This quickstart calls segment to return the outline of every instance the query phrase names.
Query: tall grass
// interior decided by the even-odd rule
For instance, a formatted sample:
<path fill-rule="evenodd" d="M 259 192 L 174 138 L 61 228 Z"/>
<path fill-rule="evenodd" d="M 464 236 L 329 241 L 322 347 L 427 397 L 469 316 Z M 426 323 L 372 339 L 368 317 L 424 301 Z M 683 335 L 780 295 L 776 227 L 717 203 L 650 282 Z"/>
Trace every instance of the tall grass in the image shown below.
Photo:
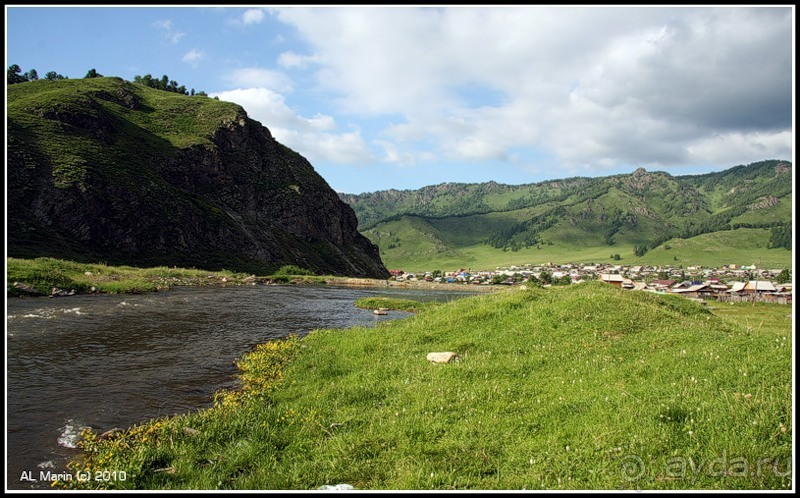
<path fill-rule="evenodd" d="M 684 298 L 620 290 L 597 281 L 563 288 L 512 290 L 463 299 L 421 311 L 413 317 L 368 328 L 313 331 L 301 340 L 289 339 L 243 357 L 241 394 L 205 410 L 143 424 L 118 437 L 102 441 L 89 434 L 86 459 L 75 468 L 126 470 L 127 479 L 110 482 L 66 482 L 67 486 L 152 489 L 313 489 L 326 484 L 349 483 L 357 489 L 780 489 L 792 487 L 792 333 L 788 308 L 765 307 L 742 312 L 755 320 L 763 313 L 760 327 L 733 317 L 742 306 L 710 311 Z M 463 360 L 450 364 L 431 364 L 425 357 L 431 351 L 456 351 Z"/>

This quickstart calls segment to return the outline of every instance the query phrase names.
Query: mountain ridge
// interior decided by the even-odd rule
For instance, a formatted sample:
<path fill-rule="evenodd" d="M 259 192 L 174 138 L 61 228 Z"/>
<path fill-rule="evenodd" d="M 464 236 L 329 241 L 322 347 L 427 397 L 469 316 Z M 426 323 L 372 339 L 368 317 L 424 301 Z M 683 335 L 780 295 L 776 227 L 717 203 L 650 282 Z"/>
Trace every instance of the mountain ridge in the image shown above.
<path fill-rule="evenodd" d="M 396 266 L 423 259 L 425 254 L 435 259 L 446 254 L 459 255 L 468 247 L 480 252 L 489 251 L 477 247 L 484 245 L 494 250 L 512 252 L 555 244 L 568 253 L 575 247 L 607 248 L 610 253 L 630 250 L 640 256 L 674 238 L 686 239 L 704 234 L 730 229 L 790 227 L 792 218 L 792 164 L 784 160 L 766 160 L 707 174 L 674 176 L 663 171 L 649 172 L 639 167 L 631 173 L 592 178 L 582 177 L 548 180 L 532 184 L 506 185 L 495 182 L 475 183 L 444 183 L 413 190 L 389 190 L 355 195 L 339 193 L 340 198 L 352 206 L 360 220 L 360 230 L 380 247 L 383 260 Z M 422 234 L 433 234 L 434 242 L 424 247 Z M 426 223 L 428 228 L 412 229 L 408 222 L 412 217 L 417 228 Z"/>

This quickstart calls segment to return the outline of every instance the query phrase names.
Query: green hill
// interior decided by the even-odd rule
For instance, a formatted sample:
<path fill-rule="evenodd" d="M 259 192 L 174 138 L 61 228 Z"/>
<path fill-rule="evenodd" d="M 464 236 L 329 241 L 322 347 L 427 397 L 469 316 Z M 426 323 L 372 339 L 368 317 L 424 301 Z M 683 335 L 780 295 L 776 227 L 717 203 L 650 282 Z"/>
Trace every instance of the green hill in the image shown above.
<path fill-rule="evenodd" d="M 770 228 L 792 226 L 792 168 L 787 161 L 772 160 L 734 167 L 718 173 L 675 177 L 663 172 L 648 172 L 641 168 L 630 174 L 596 178 L 572 178 L 515 186 L 494 183 L 474 184 L 445 184 L 407 191 L 392 190 L 356 195 L 338 194 L 353 207 L 360 221 L 360 230 L 380 248 L 382 260 L 390 267 L 408 269 L 428 269 L 438 266 L 491 267 L 501 265 L 551 261 L 555 263 L 609 260 L 612 254 L 641 263 L 664 260 L 661 254 L 647 256 L 667 244 L 684 249 L 669 254 L 687 264 L 721 265 L 730 263 L 749 264 L 762 258 L 782 267 L 791 263 L 791 250 L 770 248 Z M 694 238 L 716 232 L 733 232 L 723 236 Z M 702 249 L 695 253 L 687 252 L 691 248 Z"/>
<path fill-rule="evenodd" d="M 382 277 L 388 276 L 373 245 L 357 231 L 357 218 L 306 159 L 274 140 L 268 129 L 250 118 L 239 105 L 202 96 L 191 96 L 157 89 L 111 77 L 50 81 L 41 79 L 7 86 L 7 146 L 8 256 L 24 258 L 47 257 L 121 265 L 198 267 L 211 270 L 223 269 L 266 274 L 288 264 L 325 274 Z"/>
<path fill-rule="evenodd" d="M 729 305 L 713 311 L 682 297 L 623 291 L 599 281 L 559 288 L 510 290 L 426 308 L 413 318 L 346 330 L 317 330 L 298 341 L 276 341 L 260 347 L 240 361 L 242 388 L 218 395 L 215 408 L 141 424 L 105 440 L 87 439 L 88 458 L 74 468 L 125 470 L 128 480 L 111 482 L 67 482 L 66 486 L 141 489 L 312 489 L 346 482 L 359 490 L 497 490 L 788 489 L 792 487 L 792 321 L 784 305 Z M 440 351 L 455 351 L 462 360 L 452 364 L 431 364 L 425 355 Z"/>

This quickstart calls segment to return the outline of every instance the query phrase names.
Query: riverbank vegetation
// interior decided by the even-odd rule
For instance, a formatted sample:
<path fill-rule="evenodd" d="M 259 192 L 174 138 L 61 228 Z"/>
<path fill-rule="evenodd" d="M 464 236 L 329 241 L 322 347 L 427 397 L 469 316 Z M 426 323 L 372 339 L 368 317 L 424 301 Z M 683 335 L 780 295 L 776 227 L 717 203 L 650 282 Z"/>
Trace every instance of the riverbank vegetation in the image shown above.
<path fill-rule="evenodd" d="M 406 319 L 343 330 L 314 330 L 302 339 L 289 338 L 258 347 L 239 361 L 240 387 L 217 394 L 212 408 L 156 420 L 99 437 L 94 431 L 83 435 L 84 457 L 72 464 L 72 471 L 125 471 L 125 479 L 60 481 L 56 486 L 71 488 L 146 489 L 311 489 L 343 483 L 359 489 L 782 489 L 792 487 L 792 345 L 791 308 L 774 305 L 721 305 L 713 310 L 681 297 L 622 291 L 599 281 L 559 288 L 510 289 L 430 307 Z M 445 365 L 426 361 L 427 352 L 456 351 L 462 360 Z"/>
<path fill-rule="evenodd" d="M 129 266 L 110 266 L 103 263 L 84 263 L 45 257 L 35 259 L 7 258 L 7 295 L 11 297 L 20 296 L 58 296 L 94 293 L 118 294 L 123 293 L 141 293 L 163 291 L 176 286 L 246 285 L 262 284 L 345 285 L 351 280 L 346 277 L 319 276 L 308 270 L 292 265 L 284 265 L 272 275 L 262 276 L 225 270 L 215 271 L 161 266 L 149 268 L 141 268 Z M 357 279 L 361 285 L 385 283 L 379 280 Z"/>
<path fill-rule="evenodd" d="M 227 284 L 242 284 L 256 282 L 256 276 L 228 271 L 209 271 L 193 269 L 164 267 L 142 268 L 127 266 L 111 266 L 100 263 L 84 263 L 45 257 L 31 259 L 7 258 L 7 296 L 30 295 L 52 295 L 55 288 L 61 294 L 109 293 L 107 294 L 152 292 L 169 289 L 174 286 L 188 285 L 195 286 Z"/>

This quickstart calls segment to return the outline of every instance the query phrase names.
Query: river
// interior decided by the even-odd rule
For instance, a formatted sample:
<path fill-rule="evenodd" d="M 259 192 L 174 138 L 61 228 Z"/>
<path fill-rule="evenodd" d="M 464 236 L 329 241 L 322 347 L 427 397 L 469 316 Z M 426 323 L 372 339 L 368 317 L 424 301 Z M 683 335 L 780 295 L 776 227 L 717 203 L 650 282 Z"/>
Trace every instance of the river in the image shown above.
<path fill-rule="evenodd" d="M 444 301 L 466 297 L 469 293 L 415 290 L 257 285 L 237 287 L 177 288 L 166 292 L 136 295 L 83 295 L 60 298 L 7 298 L 6 347 L 7 489 L 46 489 L 48 484 L 20 481 L 24 471 L 37 478 L 41 470 L 64 471 L 68 460 L 78 455 L 76 444 L 81 428 L 88 427 L 101 432 L 115 427 L 122 428 L 153 418 L 211 406 L 211 396 L 217 390 L 235 386 L 235 360 L 258 344 L 294 333 L 302 336 L 317 328 L 346 328 L 358 325 L 371 326 L 383 320 L 407 317 L 409 313 L 392 311 L 382 317 L 353 306 L 356 299 L 367 296 L 390 296 L 426 301 Z"/>

